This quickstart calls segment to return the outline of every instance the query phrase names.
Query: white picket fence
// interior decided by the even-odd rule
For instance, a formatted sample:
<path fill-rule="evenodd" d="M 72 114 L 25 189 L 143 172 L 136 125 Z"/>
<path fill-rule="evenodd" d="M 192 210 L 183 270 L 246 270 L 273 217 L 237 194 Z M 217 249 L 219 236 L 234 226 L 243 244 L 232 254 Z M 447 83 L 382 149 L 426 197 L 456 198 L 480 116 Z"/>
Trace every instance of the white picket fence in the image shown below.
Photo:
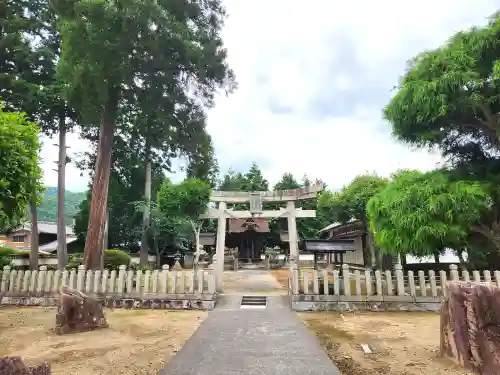
<path fill-rule="evenodd" d="M 143 297 L 154 298 L 155 296 L 176 295 L 215 294 L 215 279 L 212 270 L 201 270 L 196 271 L 190 270 L 169 270 L 167 264 L 160 270 L 147 271 L 136 270 L 128 270 L 123 264 L 118 271 L 114 270 L 95 271 L 86 270 L 84 266 L 79 266 L 78 269 L 49 271 L 46 266 L 41 266 L 39 270 L 30 271 L 12 270 L 9 266 L 5 267 L 1 273 L 0 292 L 12 296 L 50 295 L 58 292 L 63 285 L 67 285 L 81 292 L 88 293 L 96 293 L 118 297 Z"/>
<path fill-rule="evenodd" d="M 437 272 L 431 270 L 427 272 L 421 271 L 415 273 L 411 271 L 403 272 L 401 265 L 396 265 L 394 271 L 387 271 L 357 270 L 350 272 L 348 265 L 344 264 L 342 268 L 343 277 L 338 270 L 331 271 L 325 270 L 291 270 L 290 290 L 292 295 L 341 296 L 354 300 L 359 299 L 376 301 L 381 297 L 400 297 L 403 301 L 406 296 L 409 302 L 430 297 L 441 297 L 446 296 L 446 280 L 457 280 L 490 283 L 500 287 L 500 271 L 492 271 L 486 270 L 482 272 L 477 271 L 459 270 L 457 265 L 450 265 L 450 272 L 442 271 Z"/>

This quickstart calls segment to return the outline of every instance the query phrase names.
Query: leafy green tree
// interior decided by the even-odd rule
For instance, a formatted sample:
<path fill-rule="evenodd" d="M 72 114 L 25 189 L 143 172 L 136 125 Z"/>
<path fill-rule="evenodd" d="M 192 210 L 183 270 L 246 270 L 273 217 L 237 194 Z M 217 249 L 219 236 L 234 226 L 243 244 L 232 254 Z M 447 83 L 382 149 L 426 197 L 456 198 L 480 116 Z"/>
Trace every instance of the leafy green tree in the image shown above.
<path fill-rule="evenodd" d="M 173 83 L 177 93 L 188 89 L 207 105 L 212 105 L 214 92 L 219 85 L 227 89 L 233 89 L 233 77 L 226 64 L 226 54 L 219 36 L 225 14 L 219 0 L 207 2 L 199 0 L 186 3 L 160 1 L 156 2 L 134 0 L 124 3 L 107 0 L 99 1 L 76 0 L 69 3 L 65 0 L 51 0 L 59 20 L 59 27 L 62 43 L 62 52 L 59 70 L 60 77 L 69 84 L 66 97 L 78 109 L 86 123 L 93 124 L 100 122 L 100 127 L 87 237 L 85 245 L 85 261 L 87 268 L 96 268 L 100 262 L 99 251 L 103 237 L 114 136 L 120 108 L 134 107 L 139 89 L 161 91 L 161 97 L 171 95 Z M 142 93 L 142 97 L 153 96 Z"/>
<path fill-rule="evenodd" d="M 450 181 L 449 177 L 445 172 L 437 171 L 426 173 L 415 171 L 404 171 L 396 175 L 394 180 L 368 202 L 367 209 L 371 229 L 373 233 L 377 244 L 387 252 L 394 254 L 402 253 L 418 256 L 426 256 L 435 254 L 436 250 L 450 248 L 462 251 L 466 242 L 471 229 L 480 218 L 482 213 L 489 209 L 490 199 L 482 184 L 476 182 L 460 181 Z"/>
<path fill-rule="evenodd" d="M 4 105 L 0 102 L 0 158 L 1 162 L 0 173 L 0 227 L 4 230 L 8 228 L 16 221 L 23 217 L 27 206 L 31 201 L 32 197 L 40 194 L 43 190 L 40 181 L 42 174 L 39 164 L 39 158 L 40 144 L 38 138 L 39 129 L 35 123 L 28 121 L 25 115 L 12 112 L 4 112 Z"/>
<path fill-rule="evenodd" d="M 483 151 L 500 150 L 499 136 L 500 132 L 499 114 L 500 110 L 500 16 L 496 14 L 491 17 L 487 25 L 456 33 L 447 43 L 437 49 L 421 53 L 410 62 L 406 73 L 397 88 L 397 92 L 384 111 L 385 116 L 392 125 L 395 136 L 402 140 L 418 146 L 437 146 L 446 153 L 454 153 L 473 144 L 479 145 Z"/>
<path fill-rule="evenodd" d="M 318 199 L 318 213 L 324 220 L 327 219 L 329 223 L 338 222 L 342 224 L 348 223 L 351 220 L 359 220 L 367 235 L 366 240 L 366 246 L 364 250 L 369 251 L 369 254 L 365 254 L 365 259 L 378 252 L 373 243 L 372 234 L 369 227 L 369 221 L 366 210 L 367 203 L 371 198 L 384 188 L 387 183 L 387 179 L 379 177 L 375 174 L 358 175 L 350 184 L 346 185 L 338 192 L 323 192 Z"/>
<path fill-rule="evenodd" d="M 196 248 L 195 257 L 195 264 L 198 264 L 199 254 L 201 249 L 200 238 L 201 223 L 199 216 L 207 210 L 210 197 L 211 189 L 210 184 L 198 179 L 187 179 L 178 184 L 174 184 L 168 181 L 164 182 L 160 189 L 157 199 L 159 211 L 172 222 L 176 222 L 180 226 L 185 226 L 187 222 L 191 226 L 194 235 Z"/>
<path fill-rule="evenodd" d="M 205 132 L 199 132 L 199 138 L 195 142 L 195 150 L 188 157 L 188 165 L 186 169 L 186 174 L 188 178 L 196 178 L 208 182 L 214 189 L 218 184 L 219 167 L 210 135 Z"/>
<path fill-rule="evenodd" d="M 58 239 L 66 238 L 64 209 L 65 191 L 65 170 L 68 160 L 66 154 L 66 132 L 74 126 L 75 115 L 61 96 L 64 84 L 58 80 L 55 73 L 59 59 L 60 41 L 56 26 L 56 17 L 48 2 L 41 0 L 21 1 L 7 1 L 4 5 L 5 16 L 0 19 L 0 96 L 6 103 L 6 109 L 14 111 L 22 111 L 26 113 L 29 119 L 37 122 L 44 134 L 51 136 L 59 132 L 58 183 L 58 198 L 57 202 L 58 212 Z M 66 240 L 58 240 L 58 264 L 60 268 L 64 267 L 67 261 Z M 37 225 L 36 221 L 37 217 L 36 207 L 33 202 L 30 212 L 33 230 L 33 234 L 31 247 L 36 248 L 37 241 L 35 237 Z"/>
<path fill-rule="evenodd" d="M 108 204 L 109 215 L 108 236 L 108 243 L 103 248 L 127 249 L 128 250 L 137 251 L 141 240 L 142 216 L 142 211 L 136 207 L 136 202 L 143 202 L 144 197 L 142 188 L 144 181 L 145 166 L 140 164 L 134 164 L 131 158 L 121 163 L 116 161 L 110 177 L 109 195 Z M 78 213 L 75 217 L 75 233 L 79 238 L 79 240 L 84 241 L 87 235 L 90 206 L 91 193 L 89 189 L 87 193 L 86 199 L 81 202 Z M 165 179 L 162 169 L 155 166 L 153 166 L 152 190 L 155 194 Z M 126 164 L 126 170 L 122 169 Z"/>

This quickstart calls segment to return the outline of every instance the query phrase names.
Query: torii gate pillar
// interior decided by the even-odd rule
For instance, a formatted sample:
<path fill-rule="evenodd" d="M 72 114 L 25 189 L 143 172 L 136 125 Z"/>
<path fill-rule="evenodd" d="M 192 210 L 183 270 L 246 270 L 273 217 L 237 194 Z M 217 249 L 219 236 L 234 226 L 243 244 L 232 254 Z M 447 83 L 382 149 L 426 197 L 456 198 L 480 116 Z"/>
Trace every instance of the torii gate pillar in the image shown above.
<path fill-rule="evenodd" d="M 216 251 L 215 277 L 216 283 L 216 290 L 220 293 L 223 289 L 223 284 L 224 262 L 225 239 L 226 235 L 226 217 L 225 212 L 227 207 L 227 203 L 221 200 L 218 204 L 218 209 L 221 214 L 217 221 Z"/>
<path fill-rule="evenodd" d="M 287 217 L 288 227 L 288 232 L 289 246 L 290 258 L 289 260 L 290 264 L 294 264 L 298 259 L 298 244 L 297 231 L 295 209 L 295 201 L 288 201 L 286 204 L 287 211 L 290 213 Z"/>

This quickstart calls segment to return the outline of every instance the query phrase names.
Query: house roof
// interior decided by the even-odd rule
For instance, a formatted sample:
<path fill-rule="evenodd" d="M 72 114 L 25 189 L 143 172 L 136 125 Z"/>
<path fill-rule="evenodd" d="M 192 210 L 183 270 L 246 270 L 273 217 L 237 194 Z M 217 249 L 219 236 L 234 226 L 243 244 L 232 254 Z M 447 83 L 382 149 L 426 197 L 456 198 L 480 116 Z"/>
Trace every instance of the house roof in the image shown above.
<path fill-rule="evenodd" d="M 357 219 L 353 218 L 348 221 L 349 222 L 343 223 L 339 222 L 335 222 L 329 225 L 318 231 L 318 234 L 331 230 L 344 225 L 352 223 L 358 221 Z"/>
<path fill-rule="evenodd" d="M 57 250 L 58 245 L 58 241 L 56 240 L 49 243 L 42 245 L 39 246 L 39 252 L 44 252 L 49 253 Z M 68 237 L 70 236 L 66 237 L 66 244 L 72 243 L 76 241 L 77 239 L 77 237 Z"/>
<path fill-rule="evenodd" d="M 38 232 L 41 233 L 53 234 L 57 234 L 57 223 L 53 222 L 43 221 L 39 221 L 38 224 Z M 12 232 L 15 232 L 23 230 L 31 231 L 31 225 L 28 221 L 22 225 L 14 229 Z M 74 236 L 74 232 L 72 228 L 68 226 L 66 226 L 66 235 L 70 236 Z"/>

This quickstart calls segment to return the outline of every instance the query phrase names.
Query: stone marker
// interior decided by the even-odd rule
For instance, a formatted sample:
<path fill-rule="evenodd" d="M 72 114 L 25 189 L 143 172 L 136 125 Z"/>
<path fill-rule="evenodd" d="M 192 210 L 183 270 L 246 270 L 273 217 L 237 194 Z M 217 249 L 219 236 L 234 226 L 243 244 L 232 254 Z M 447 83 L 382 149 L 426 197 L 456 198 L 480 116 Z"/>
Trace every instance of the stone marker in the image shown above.
<path fill-rule="evenodd" d="M 50 375 L 51 373 L 50 365 L 47 363 L 43 363 L 42 365 L 34 367 L 30 367 L 26 366 L 20 357 L 0 357 L 0 375 Z"/>
<path fill-rule="evenodd" d="M 63 286 L 59 298 L 58 305 L 58 309 L 56 317 L 56 326 L 55 330 L 57 334 L 61 334 L 81 332 L 92 330 L 98 328 L 107 328 L 108 324 L 104 316 L 102 304 L 98 300 L 80 292 L 78 292 L 67 286 Z"/>

